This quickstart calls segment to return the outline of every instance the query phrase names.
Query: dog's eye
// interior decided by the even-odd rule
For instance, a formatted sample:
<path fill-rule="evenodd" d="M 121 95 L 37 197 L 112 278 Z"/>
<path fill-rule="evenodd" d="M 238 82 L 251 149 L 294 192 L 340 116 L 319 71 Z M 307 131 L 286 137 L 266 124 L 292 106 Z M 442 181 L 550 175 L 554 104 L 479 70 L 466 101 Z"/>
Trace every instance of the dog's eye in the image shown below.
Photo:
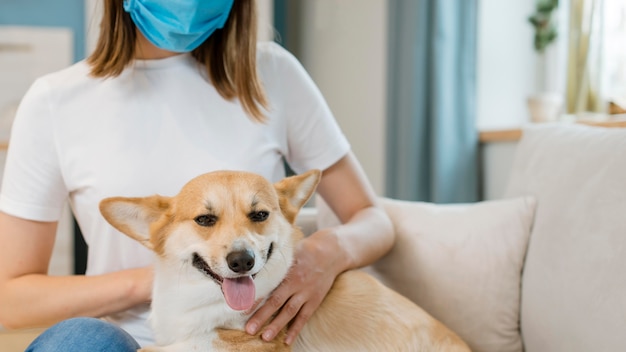
<path fill-rule="evenodd" d="M 217 216 L 213 215 L 199 215 L 201 216 L 197 216 L 194 220 L 198 225 L 207 227 L 210 226 L 214 226 L 217 221 Z"/>
<path fill-rule="evenodd" d="M 267 211 L 252 211 L 248 216 L 251 221 L 256 222 L 260 222 L 264 221 L 268 218 L 269 214 L 269 212 Z"/>

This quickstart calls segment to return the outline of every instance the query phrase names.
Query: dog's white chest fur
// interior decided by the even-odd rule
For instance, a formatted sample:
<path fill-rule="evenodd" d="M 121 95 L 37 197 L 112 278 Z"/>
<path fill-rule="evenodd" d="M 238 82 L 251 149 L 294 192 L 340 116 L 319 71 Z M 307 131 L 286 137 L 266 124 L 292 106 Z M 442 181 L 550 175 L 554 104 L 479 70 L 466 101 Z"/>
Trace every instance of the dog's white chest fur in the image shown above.
<path fill-rule="evenodd" d="M 171 346 L 173 352 L 183 345 L 187 348 L 205 346 L 201 349 L 190 349 L 186 351 L 213 351 L 212 343 L 217 337 L 216 328 L 244 330 L 244 326 L 252 313 L 232 310 L 225 302 L 223 294 L 219 285 L 190 266 L 184 268 L 172 266 L 165 261 L 160 261 L 155 266 L 155 279 L 153 292 L 152 311 L 149 319 L 159 346 Z M 267 285 L 266 280 L 256 280 L 256 287 L 257 299 L 267 296 L 272 288 Z"/>

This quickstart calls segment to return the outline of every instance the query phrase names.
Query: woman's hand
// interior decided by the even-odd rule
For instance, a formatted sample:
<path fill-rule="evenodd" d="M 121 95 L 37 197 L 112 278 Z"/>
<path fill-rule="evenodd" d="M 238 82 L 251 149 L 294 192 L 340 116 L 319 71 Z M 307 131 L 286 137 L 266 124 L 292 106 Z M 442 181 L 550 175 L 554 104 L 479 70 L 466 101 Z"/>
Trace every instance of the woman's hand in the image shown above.
<path fill-rule="evenodd" d="M 285 343 L 291 344 L 314 312 L 319 306 L 332 286 L 336 277 L 344 270 L 345 264 L 341 254 L 337 238 L 330 229 L 324 229 L 300 241 L 296 249 L 294 262 L 283 282 L 275 289 L 266 302 L 249 320 L 246 326 L 246 331 L 251 334 L 255 334 L 272 316 L 276 314 L 272 321 L 266 326 L 261 336 L 266 341 L 272 340 L 284 327 L 291 322 L 287 332 Z"/>

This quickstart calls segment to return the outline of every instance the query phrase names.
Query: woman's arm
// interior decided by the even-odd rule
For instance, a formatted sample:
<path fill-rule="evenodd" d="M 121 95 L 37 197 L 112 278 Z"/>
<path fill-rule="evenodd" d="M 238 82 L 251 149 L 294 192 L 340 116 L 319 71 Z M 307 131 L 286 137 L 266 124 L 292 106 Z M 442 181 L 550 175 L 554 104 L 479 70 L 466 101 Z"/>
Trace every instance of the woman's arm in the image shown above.
<path fill-rule="evenodd" d="M 262 335 L 265 340 L 272 340 L 280 330 L 291 322 L 287 334 L 286 343 L 291 344 L 298 334 L 325 297 L 337 276 L 344 271 L 370 264 L 382 256 L 392 247 L 394 240 L 394 232 L 390 221 L 383 209 L 377 203 L 377 197 L 353 153 L 349 153 L 336 163 L 324 171 L 317 190 L 339 218 L 343 224 L 334 228 L 322 229 L 300 242 L 296 251 L 295 261 L 285 280 L 272 294 L 267 301 L 250 319 L 246 327 L 247 332 L 253 334 L 278 311 L 276 316 L 265 328 Z"/>
<path fill-rule="evenodd" d="M 9 329 L 42 326 L 46 326 L 65 319 L 78 316 L 87 316 L 98 317 L 127 309 L 135 305 L 149 301 L 151 293 L 152 272 L 150 268 L 131 269 L 99 276 L 48 276 L 47 272 L 56 233 L 57 222 L 39 222 L 22 219 L 0 212 L 0 325 Z"/>
<path fill-rule="evenodd" d="M 318 187 L 318 192 L 338 217 L 343 225 L 333 228 L 334 234 L 340 241 L 341 255 L 347 260 L 343 265 L 343 271 L 361 267 L 371 264 L 389 251 L 393 245 L 395 236 L 391 222 L 384 210 L 379 204 L 378 199 L 355 156 L 351 152 L 338 162 L 325 171 Z"/>

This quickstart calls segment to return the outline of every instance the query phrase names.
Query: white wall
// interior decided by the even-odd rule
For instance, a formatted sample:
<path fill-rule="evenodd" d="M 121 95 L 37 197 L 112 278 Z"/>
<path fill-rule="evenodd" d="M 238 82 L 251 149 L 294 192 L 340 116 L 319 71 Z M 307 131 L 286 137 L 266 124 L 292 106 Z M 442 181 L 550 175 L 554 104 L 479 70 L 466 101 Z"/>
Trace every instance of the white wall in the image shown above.
<path fill-rule="evenodd" d="M 486 129 L 516 127 L 527 122 L 528 118 L 525 97 L 534 90 L 535 83 L 534 71 L 535 55 L 532 46 L 532 27 L 526 19 L 533 12 L 535 1 L 523 0 L 483 0 L 479 2 L 478 24 L 477 81 L 477 125 L 479 129 Z"/>
<path fill-rule="evenodd" d="M 378 194 L 383 195 L 385 180 L 385 135 L 387 70 L 387 0 L 322 0 L 318 1 L 303 1 L 301 31 L 301 61 L 323 93 L 340 125 L 350 142 L 355 153 Z"/>
<path fill-rule="evenodd" d="M 269 41 L 273 40 L 274 36 L 273 19 L 273 14 L 274 0 L 257 0 L 259 21 L 258 26 L 258 34 L 259 40 L 264 41 Z"/>
<path fill-rule="evenodd" d="M 482 154 L 483 160 L 482 167 L 483 189 L 483 195 L 485 200 L 502 199 L 506 191 L 518 142 L 516 141 L 506 141 L 502 142 L 496 142 L 487 144 L 482 147 Z"/>
<path fill-rule="evenodd" d="M 535 68 L 536 60 L 532 42 L 532 27 L 526 19 L 534 10 L 535 2 L 526 0 L 479 0 L 477 38 L 477 128 L 483 130 L 506 128 L 516 128 L 529 122 L 526 98 L 535 88 Z M 484 145 L 481 150 L 483 193 L 484 199 L 498 199 L 503 197 L 507 184 L 517 142 L 503 142 Z"/>
<path fill-rule="evenodd" d="M 554 16 L 557 23 L 558 33 L 557 41 L 546 50 L 547 62 L 547 80 L 537 76 L 535 68 L 539 61 L 533 46 L 534 29 L 527 19 L 535 10 L 535 1 L 523 0 L 480 0 L 479 4 L 478 21 L 477 94 L 477 126 L 479 130 L 519 127 L 529 122 L 529 116 L 526 101 L 528 96 L 541 90 L 539 80 L 545 80 L 546 89 L 564 95 L 567 48 L 567 24 L 568 1 L 561 1 L 560 6 Z"/>

